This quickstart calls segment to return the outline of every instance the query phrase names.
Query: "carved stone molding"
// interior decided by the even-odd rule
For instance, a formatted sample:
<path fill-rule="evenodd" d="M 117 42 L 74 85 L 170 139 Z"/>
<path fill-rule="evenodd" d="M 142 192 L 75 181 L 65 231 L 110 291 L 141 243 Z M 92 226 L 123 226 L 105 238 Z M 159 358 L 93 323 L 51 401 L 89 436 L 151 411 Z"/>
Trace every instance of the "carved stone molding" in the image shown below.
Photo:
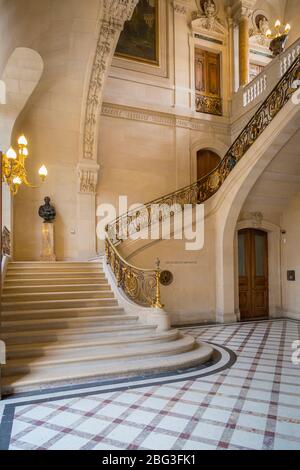
<path fill-rule="evenodd" d="M 182 1 L 175 0 L 172 2 L 173 8 L 175 13 L 179 14 L 186 15 L 187 11 L 186 2 Z"/>
<path fill-rule="evenodd" d="M 255 6 L 256 0 L 234 0 L 232 3 L 232 12 L 235 23 L 237 24 L 242 20 L 240 19 L 245 18 L 250 19 L 250 18 L 253 13 L 254 8 Z"/>
<path fill-rule="evenodd" d="M 215 36 L 224 37 L 228 32 L 218 17 L 218 9 L 216 4 L 214 0 L 205 0 L 202 2 L 198 2 L 199 10 L 192 12 L 192 27 L 193 31 L 202 33 L 203 34 L 211 36 L 211 35 Z"/>
<path fill-rule="evenodd" d="M 90 165 L 86 162 L 78 164 L 77 168 L 78 174 L 78 192 L 82 194 L 95 194 L 97 189 L 98 177 L 99 165 L 92 161 Z"/>
<path fill-rule="evenodd" d="M 84 112 L 83 135 L 83 159 L 92 160 L 97 158 L 97 151 L 98 117 L 100 113 L 104 84 L 119 36 L 126 20 L 130 19 L 139 0 L 104 0 L 102 7 L 102 14 L 99 21 L 98 30 L 98 38 L 95 52 L 90 75 L 89 84 L 86 97 L 86 103 Z"/>
<path fill-rule="evenodd" d="M 126 106 L 104 103 L 102 107 L 102 115 L 108 117 L 131 120 L 171 127 L 176 127 L 199 131 L 207 132 L 208 124 L 206 120 L 202 120 L 191 117 L 183 117 L 172 114 L 144 110 L 136 108 L 131 108 Z M 218 130 L 219 133 L 227 134 L 229 127 L 227 123 L 213 123 L 212 127 Z"/>

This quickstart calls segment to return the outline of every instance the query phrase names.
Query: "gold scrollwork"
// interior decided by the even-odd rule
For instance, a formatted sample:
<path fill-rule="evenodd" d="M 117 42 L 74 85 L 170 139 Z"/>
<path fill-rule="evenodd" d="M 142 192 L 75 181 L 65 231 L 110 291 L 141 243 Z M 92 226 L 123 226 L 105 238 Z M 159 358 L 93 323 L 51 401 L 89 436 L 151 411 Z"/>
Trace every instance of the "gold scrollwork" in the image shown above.
<path fill-rule="evenodd" d="M 148 270 L 135 267 L 122 258 L 116 247 L 117 243 L 122 242 L 122 234 L 132 234 L 149 226 L 154 223 L 164 219 L 164 215 L 158 210 L 153 213 L 153 204 L 157 207 L 163 205 L 171 207 L 177 204 L 182 207 L 186 204 L 203 203 L 215 194 L 239 161 L 264 131 L 296 90 L 293 86 L 296 77 L 300 77 L 300 55 L 294 62 L 234 142 L 216 169 L 195 183 L 144 205 L 142 215 L 139 210 L 134 214 L 126 214 L 118 218 L 107 227 L 105 252 L 106 258 L 116 278 L 118 285 L 122 288 L 129 298 L 140 305 L 149 307 L 162 308 L 160 288 L 160 278 L 161 274 L 159 261 L 155 270 Z M 205 103 L 206 108 L 221 113 L 220 103 Z"/>

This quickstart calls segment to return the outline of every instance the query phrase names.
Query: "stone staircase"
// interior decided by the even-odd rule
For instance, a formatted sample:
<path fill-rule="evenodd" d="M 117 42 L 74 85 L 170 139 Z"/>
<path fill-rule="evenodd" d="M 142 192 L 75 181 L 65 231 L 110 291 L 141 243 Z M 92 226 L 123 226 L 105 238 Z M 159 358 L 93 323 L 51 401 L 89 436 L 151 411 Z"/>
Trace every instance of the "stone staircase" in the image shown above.
<path fill-rule="evenodd" d="M 155 325 L 142 324 L 138 316 L 127 314 L 119 305 L 104 274 L 101 262 L 58 262 L 54 263 L 12 262 L 8 266 L 2 296 L 1 339 L 5 341 L 7 349 L 7 364 L 2 367 L 2 393 L 6 394 L 63 384 L 67 384 L 113 376 L 118 376 L 168 370 L 192 366 L 205 362 L 211 357 L 212 347 L 202 344 L 196 344 L 194 338 L 181 334 L 177 329 L 158 333 Z"/>

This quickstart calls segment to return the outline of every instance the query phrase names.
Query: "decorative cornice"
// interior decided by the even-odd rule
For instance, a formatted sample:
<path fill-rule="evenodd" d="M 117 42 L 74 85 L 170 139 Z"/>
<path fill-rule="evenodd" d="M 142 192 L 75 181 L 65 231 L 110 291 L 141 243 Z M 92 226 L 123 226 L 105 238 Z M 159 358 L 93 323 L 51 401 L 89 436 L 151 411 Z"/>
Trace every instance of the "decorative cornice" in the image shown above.
<path fill-rule="evenodd" d="M 186 2 L 177 0 L 173 0 L 172 2 L 173 8 L 175 13 L 179 14 L 186 15 L 187 11 L 187 9 Z"/>
<path fill-rule="evenodd" d="M 126 20 L 130 19 L 139 0 L 104 0 L 102 8 L 102 14 L 99 21 L 98 32 L 98 38 L 92 66 L 86 100 L 83 128 L 83 151 L 82 158 L 89 160 L 97 158 L 97 147 L 98 117 L 100 114 L 104 84 L 119 36 Z"/>
<path fill-rule="evenodd" d="M 232 2 L 232 13 L 234 20 L 237 24 L 241 21 L 241 19 L 245 18 L 249 19 L 250 17 L 253 13 L 256 0 L 236 0 Z"/>
<path fill-rule="evenodd" d="M 151 111 L 119 105 L 114 104 L 104 103 L 102 107 L 102 115 L 104 116 L 122 119 L 137 121 L 171 127 L 185 128 L 192 130 L 207 132 L 207 128 L 208 124 L 206 120 L 202 120 L 191 117 L 184 117 L 166 113 Z M 210 121 L 209 125 L 218 130 L 227 134 L 229 127 L 228 123 L 212 122 Z"/>

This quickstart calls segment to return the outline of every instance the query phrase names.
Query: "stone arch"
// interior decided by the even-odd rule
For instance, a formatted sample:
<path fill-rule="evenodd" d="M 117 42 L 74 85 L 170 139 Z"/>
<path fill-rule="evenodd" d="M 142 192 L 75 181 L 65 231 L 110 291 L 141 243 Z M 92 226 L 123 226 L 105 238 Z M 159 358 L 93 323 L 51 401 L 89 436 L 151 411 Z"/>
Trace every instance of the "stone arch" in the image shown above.
<path fill-rule="evenodd" d="M 252 188 L 265 169 L 282 148 L 299 128 L 300 124 L 300 110 L 290 100 L 264 132 L 263 139 L 258 139 L 247 152 L 247 158 L 242 159 L 226 180 L 214 198 L 212 210 L 215 214 L 216 243 L 215 248 L 216 270 L 216 316 L 218 321 L 235 321 L 237 316 L 236 306 L 235 269 L 235 261 L 234 242 L 238 218 L 247 197 Z"/>
<path fill-rule="evenodd" d="M 2 80 L 0 80 L 0 105 L 5 105 L 6 103 L 6 85 L 4 81 Z"/>
<path fill-rule="evenodd" d="M 11 144 L 12 133 L 16 121 L 39 82 L 43 72 L 44 64 L 40 55 L 34 50 L 24 47 L 18 47 L 12 53 L 7 62 L 0 81 L 0 92 L 5 90 L 5 102 L 3 103 L 0 95 L 0 149 L 5 152 Z M 13 228 L 12 219 L 12 198 L 8 186 L 4 183 L 2 186 L 3 193 L 2 204 L 2 222 L 11 232 Z"/>
<path fill-rule="evenodd" d="M 0 109 L 0 148 L 6 151 L 10 144 L 11 136 L 14 125 L 17 119 L 40 80 L 44 67 L 43 61 L 40 55 L 33 49 L 22 47 L 18 47 L 13 52 L 9 58 L 6 65 L 1 78 L 6 90 L 6 103 Z"/>

